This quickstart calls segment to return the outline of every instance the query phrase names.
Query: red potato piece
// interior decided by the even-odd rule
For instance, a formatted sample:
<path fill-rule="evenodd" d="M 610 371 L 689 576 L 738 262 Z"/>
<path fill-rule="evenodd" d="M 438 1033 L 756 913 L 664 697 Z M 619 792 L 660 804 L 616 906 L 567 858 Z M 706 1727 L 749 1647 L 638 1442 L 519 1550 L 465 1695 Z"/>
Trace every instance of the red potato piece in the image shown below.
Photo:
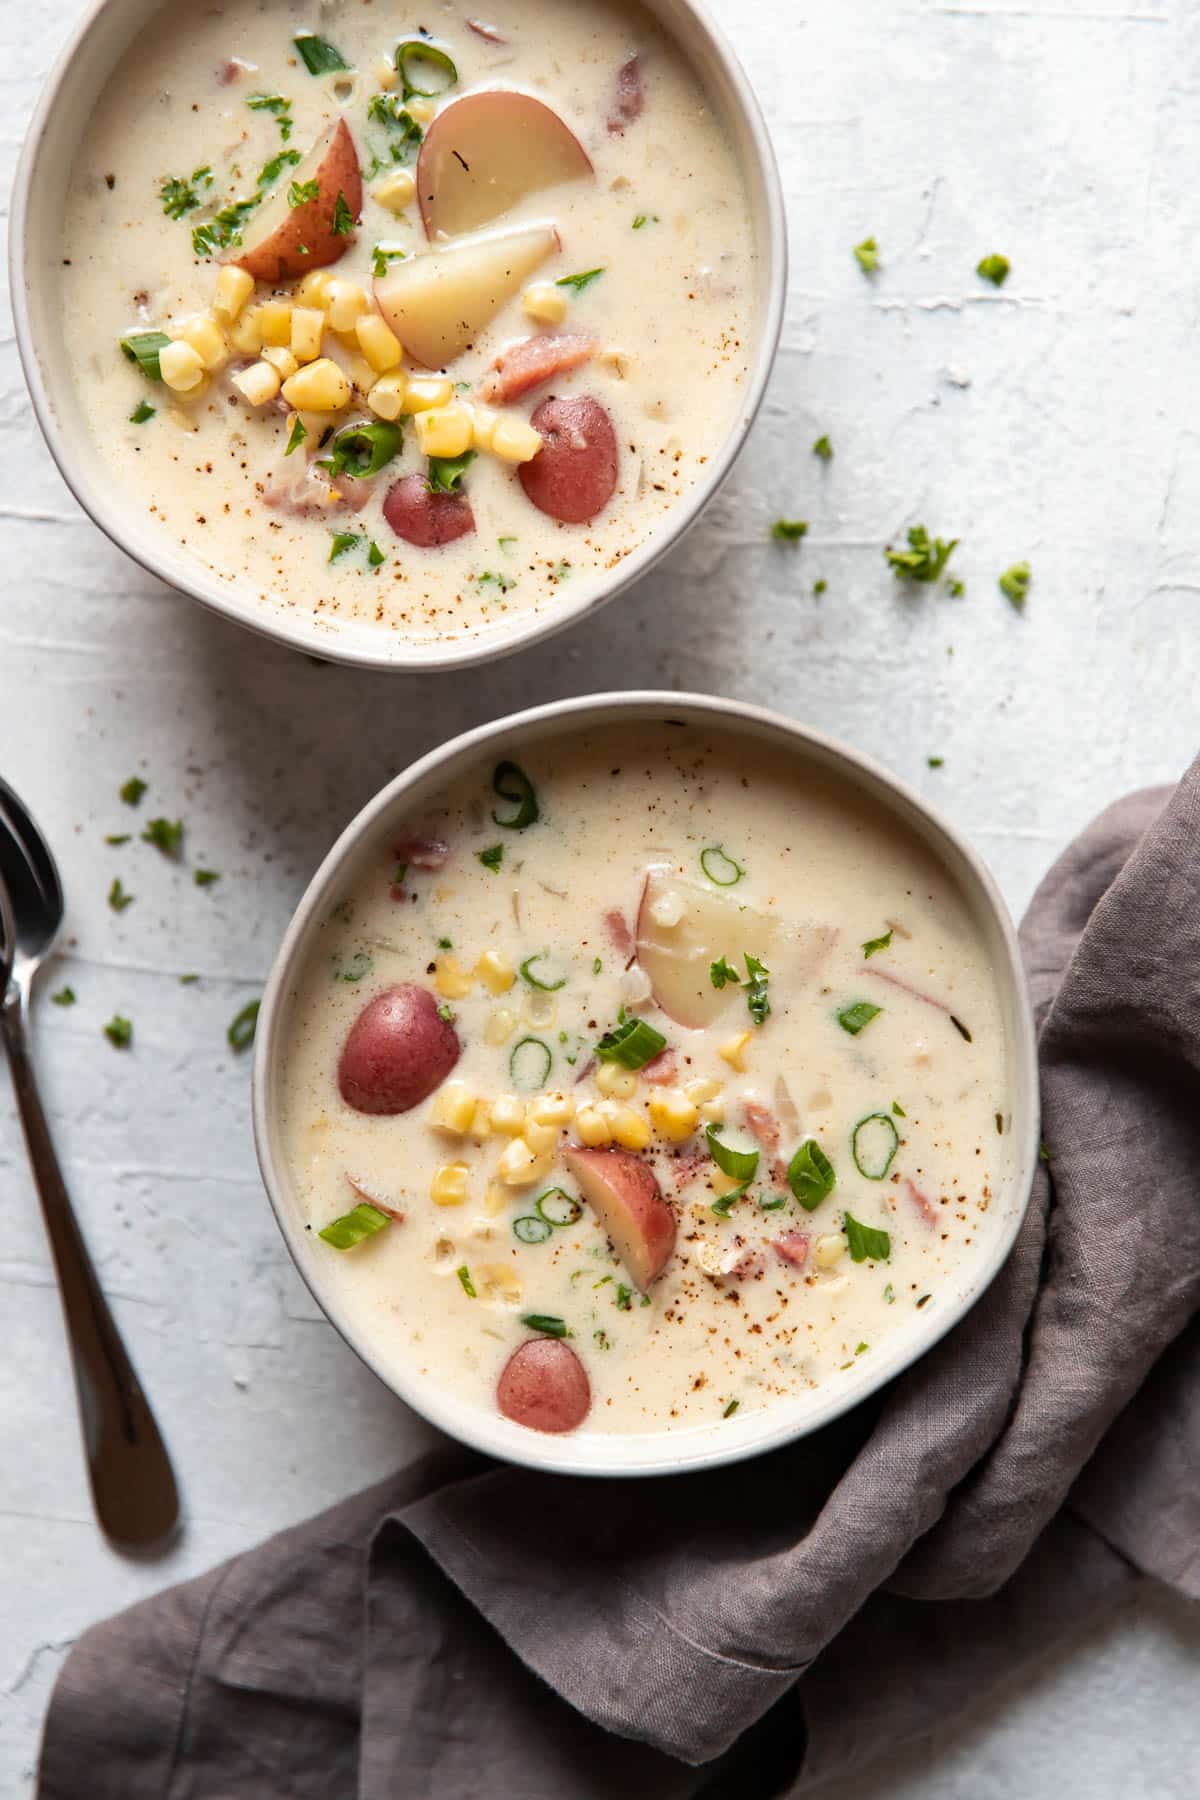
<path fill-rule="evenodd" d="M 560 1339 L 541 1337 L 526 1341 L 509 1357 L 497 1384 L 497 1406 L 504 1416 L 530 1429 L 553 1433 L 571 1432 L 581 1424 L 590 1410 L 591 1394 L 587 1375 L 576 1353 Z"/>
<path fill-rule="evenodd" d="M 331 484 L 325 471 L 315 463 L 295 457 L 285 460 L 270 477 L 262 490 L 263 505 L 300 517 L 343 509 L 360 512 L 374 491 L 374 482 L 339 475 L 336 487 Z"/>
<path fill-rule="evenodd" d="M 238 264 L 256 279 L 276 285 L 338 261 L 353 241 L 353 233 L 339 234 L 333 230 L 339 194 L 356 221 L 362 209 L 362 185 L 358 156 L 345 118 L 339 118 L 288 177 L 281 177 L 277 188 L 248 220 L 239 249 L 225 260 Z M 319 184 L 317 198 L 292 208 L 287 195 L 292 182 L 301 186 L 314 180 Z"/>
<path fill-rule="evenodd" d="M 480 397 L 489 404 L 506 404 L 521 397 L 534 388 L 583 365 L 593 357 L 598 347 L 598 339 L 588 334 L 538 334 L 522 340 L 500 352 L 480 385 Z"/>
<path fill-rule="evenodd" d="M 374 293 L 380 312 L 412 358 L 430 368 L 443 368 L 470 346 L 505 303 L 517 293 L 529 275 L 560 247 L 555 226 L 542 222 L 503 231 L 477 233 L 390 265 L 386 273 L 375 280 Z"/>
<path fill-rule="evenodd" d="M 430 241 L 472 232 L 504 215 L 527 196 L 593 175 L 592 163 L 580 143 L 558 114 L 535 97 L 512 89 L 495 88 L 466 95 L 440 110 L 428 128 L 416 165 L 416 182 L 423 222 Z"/>
<path fill-rule="evenodd" d="M 772 1246 L 776 1254 L 781 1260 L 798 1269 L 803 1269 L 807 1263 L 811 1242 L 809 1234 L 798 1231 L 788 1231 L 772 1241 Z"/>
<path fill-rule="evenodd" d="M 390 987 L 366 1005 L 352 1026 L 338 1062 L 338 1088 L 344 1102 L 358 1112 L 371 1115 L 393 1115 L 410 1110 L 428 1097 L 452 1071 L 460 1055 L 460 1043 L 452 1024 L 441 1017 L 434 995 L 415 984 L 408 983 Z"/>
<path fill-rule="evenodd" d="M 414 546 L 426 549 L 440 547 L 475 531 L 475 520 L 469 500 L 465 494 L 434 492 L 423 474 L 415 473 L 398 480 L 388 491 L 383 502 L 384 518 L 395 534 Z"/>
<path fill-rule="evenodd" d="M 635 53 L 622 66 L 617 74 L 613 96 L 606 122 L 608 131 L 614 135 L 623 135 L 626 126 L 641 116 L 645 102 L 641 73 L 640 53 Z"/>
<path fill-rule="evenodd" d="M 772 967 L 779 922 L 726 894 L 697 885 L 665 869 L 651 869 L 647 875 L 638 912 L 636 930 L 638 960 L 651 981 L 654 1001 L 673 1021 L 695 1030 L 709 1027 L 734 1004 L 745 1005 L 739 988 L 731 983 L 720 989 L 713 988 L 710 965 L 724 955 L 737 960 L 746 949 Z M 659 901 L 682 898 L 683 914 L 675 925 L 661 925 L 654 915 Z"/>
<path fill-rule="evenodd" d="M 531 423 L 543 438 L 542 449 L 529 461 L 520 465 L 517 473 L 528 498 L 537 509 L 562 523 L 581 524 L 590 520 L 608 504 L 617 485 L 619 456 L 613 423 L 606 409 L 590 395 L 547 398 L 533 412 Z"/>
<path fill-rule="evenodd" d="M 564 1162 L 596 1214 L 635 1285 L 644 1293 L 664 1269 L 673 1252 L 676 1239 L 675 1213 L 664 1198 L 651 1166 L 639 1156 L 623 1150 L 570 1147 L 564 1151 Z"/>
<path fill-rule="evenodd" d="M 412 836 L 399 839 L 392 845 L 392 852 L 398 862 L 419 870 L 436 871 L 444 867 L 451 853 L 451 846 L 442 839 Z"/>

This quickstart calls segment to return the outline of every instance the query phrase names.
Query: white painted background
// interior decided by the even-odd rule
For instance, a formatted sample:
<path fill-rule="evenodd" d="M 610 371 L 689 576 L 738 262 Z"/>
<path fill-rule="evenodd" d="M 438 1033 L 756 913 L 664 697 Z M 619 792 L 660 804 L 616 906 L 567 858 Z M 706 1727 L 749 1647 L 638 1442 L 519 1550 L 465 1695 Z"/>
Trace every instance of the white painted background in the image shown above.
<path fill-rule="evenodd" d="M 845 737 L 915 781 L 979 842 L 1018 912 L 1053 855 L 1096 809 L 1131 786 L 1175 777 L 1196 750 L 1200 484 L 1194 248 L 1200 211 L 1200 11 L 1185 0 L 1036 0 L 1008 5 L 886 5 L 883 0 L 716 0 L 762 97 L 782 161 L 792 231 L 793 291 L 778 370 L 747 455 L 703 525 L 640 589 L 565 638 L 474 677 L 383 678 L 315 666 L 213 619 L 134 569 L 76 510 L 37 436 L 7 324 L 0 349 L 0 767 L 42 819 L 62 860 L 71 940 L 54 980 L 74 984 L 78 1006 L 38 1009 L 37 1059 L 70 1181 L 108 1293 L 170 1441 L 188 1505 L 187 1538 L 166 1563 L 130 1567 L 103 1549 L 90 1519 L 55 1291 L 7 1090 L 0 1114 L 0 1793 L 28 1792 L 42 1708 L 67 1646 L 84 1625 L 165 1583 L 197 1571 L 389 1470 L 426 1436 L 325 1327 L 284 1256 L 254 1169 L 247 1109 L 248 1065 L 225 1048 L 226 1022 L 260 986 L 293 903 L 336 830 L 385 778 L 442 737 L 535 699 L 629 685 L 678 685 L 755 698 Z M 971 1724 L 844 1791 L 858 1800 L 1191 1796 L 1200 1748 L 1195 1682 L 1200 1620 L 1151 1598 Z M 7 192 L 27 115 L 80 0 L 40 9 L 0 0 L 1 177 Z M 107 850 L 101 837 L 130 823 L 115 790 L 135 770 L 153 783 L 147 806 L 187 820 L 189 851 L 225 874 L 206 894 L 145 847 Z M 883 543 L 916 519 L 960 539 L 966 598 L 898 590 L 880 558 Z M 996 592 L 996 573 L 1025 556 L 1035 575 L 1023 619 Z M 766 526 L 781 511 L 813 522 L 799 551 L 769 546 Z M 1014 265 L 1001 295 L 973 276 L 978 257 L 996 249 Z M 121 1056 L 99 1034 L 114 1008 L 133 1017 L 137 1045 Z M 885 270 L 865 281 L 850 247 L 873 232 Z M 103 899 L 115 872 L 138 898 L 118 920 Z M 822 430 L 837 448 L 828 469 L 807 452 Z"/>

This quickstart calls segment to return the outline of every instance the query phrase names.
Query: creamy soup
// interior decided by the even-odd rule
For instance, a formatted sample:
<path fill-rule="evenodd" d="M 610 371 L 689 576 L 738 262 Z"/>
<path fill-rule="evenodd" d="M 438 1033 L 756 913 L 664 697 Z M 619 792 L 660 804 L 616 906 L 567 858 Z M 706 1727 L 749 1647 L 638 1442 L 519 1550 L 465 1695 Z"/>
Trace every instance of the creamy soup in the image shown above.
<path fill-rule="evenodd" d="M 978 922 L 946 868 L 874 805 L 795 758 L 668 723 L 568 738 L 476 771 L 375 853 L 319 930 L 290 1007 L 279 1097 L 286 1155 L 298 1201 L 339 1298 L 385 1367 L 419 1376 L 534 1429 L 638 1433 L 713 1423 L 836 1382 L 924 1309 L 949 1301 L 987 1239 L 986 1215 L 1011 1165 L 1008 1055 L 998 993 Z"/>
<path fill-rule="evenodd" d="M 746 380 L 758 270 L 744 187 L 724 127 L 683 59 L 641 11 L 599 0 L 573 5 L 507 0 L 484 21 L 438 3 L 409 16 L 359 0 L 308 8 L 286 0 L 165 11 L 117 67 L 84 134 L 64 213 L 62 263 L 65 334 L 86 419 L 113 473 L 161 530 L 227 582 L 321 619 L 370 621 L 416 642 L 461 637 L 520 613 L 562 606 L 564 588 L 610 571 L 659 527 L 723 443 Z"/>

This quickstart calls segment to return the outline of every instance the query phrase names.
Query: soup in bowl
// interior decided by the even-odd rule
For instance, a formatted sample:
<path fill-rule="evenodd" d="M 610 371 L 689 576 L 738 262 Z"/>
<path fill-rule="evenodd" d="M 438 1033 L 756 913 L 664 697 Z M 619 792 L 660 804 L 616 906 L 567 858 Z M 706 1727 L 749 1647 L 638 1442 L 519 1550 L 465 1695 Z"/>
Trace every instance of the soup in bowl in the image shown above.
<path fill-rule="evenodd" d="M 1001 1264 L 1024 1210 L 1037 1140 L 1032 1030 L 1013 933 L 990 879 L 952 831 L 878 770 L 788 722 L 728 703 L 670 696 L 616 697 L 549 707 L 468 735 L 402 776 L 360 815 L 325 862 L 288 933 L 264 1001 L 256 1059 L 255 1121 L 264 1176 L 290 1247 L 327 1313 L 386 1382 L 435 1423 L 500 1456 L 563 1470 L 633 1473 L 721 1462 L 811 1430 L 889 1378 L 958 1319 Z"/>
<path fill-rule="evenodd" d="M 321 8 L 319 35 L 292 0 L 246 0 L 152 12 L 138 0 L 108 0 L 60 69 L 32 130 L 16 202 L 18 328 L 39 414 L 69 479 L 99 522 L 152 568 L 250 623 L 351 661 L 438 666 L 494 654 L 555 627 L 625 585 L 679 535 L 727 469 L 756 409 L 778 334 L 785 256 L 777 177 L 755 105 L 731 56 L 689 6 L 597 0 L 573 7 L 509 0 L 483 20 L 442 5 L 408 19 L 353 0 Z"/>

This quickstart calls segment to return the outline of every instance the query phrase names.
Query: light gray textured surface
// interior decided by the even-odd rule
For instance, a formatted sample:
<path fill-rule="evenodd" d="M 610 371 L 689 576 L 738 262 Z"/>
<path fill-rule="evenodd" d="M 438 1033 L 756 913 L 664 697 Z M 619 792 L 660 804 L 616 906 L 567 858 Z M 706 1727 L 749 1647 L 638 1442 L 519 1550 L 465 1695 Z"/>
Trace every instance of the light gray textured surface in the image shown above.
<path fill-rule="evenodd" d="M 103 1280 L 172 1446 L 186 1495 L 189 1531 L 169 1562 L 138 1568 L 107 1553 L 91 1524 L 52 1278 L 7 1091 L 0 1094 L 0 1565 L 0 1792 L 27 1792 L 41 1711 L 67 1645 L 86 1623 L 379 1476 L 423 1440 L 423 1429 L 363 1371 L 322 1322 L 286 1260 L 256 1176 L 249 1134 L 246 1065 L 226 1051 L 226 1022 L 258 988 L 296 896 L 340 824 L 396 767 L 458 728 L 535 699 L 608 686 L 679 685 L 753 697 L 852 740 L 932 793 L 990 857 L 1015 911 L 1070 833 L 1121 790 L 1176 776 L 1196 748 L 1195 611 L 1200 585 L 1200 436 L 1190 416 L 1197 305 L 1190 269 L 1200 145 L 1200 15 L 1183 0 L 908 6 L 718 0 L 768 112 L 782 162 L 792 230 L 793 292 L 779 365 L 762 418 L 731 484 L 691 539 L 640 589 L 570 636 L 472 678 L 394 679 L 312 666 L 215 620 L 142 576 L 79 515 L 37 437 L 8 327 L 0 344 L 0 533 L 7 579 L 0 607 L 0 766 L 49 829 L 63 861 L 72 937 L 60 971 L 80 995 L 74 1010 L 40 1007 L 37 1056 L 61 1149 Z M 846 1798 L 1190 1796 L 1200 1745 L 1194 1700 L 1200 1620 L 1151 1597 L 970 1725 L 844 1791 Z M 0 178 L 7 191 L 27 115 L 78 0 L 46 15 L 0 0 L 0 54 L 8 95 Z M 115 790 L 135 770 L 154 784 L 146 805 L 187 819 L 190 851 L 225 874 L 207 893 L 144 847 L 104 848 L 102 834 L 129 827 Z M 912 520 L 960 538 L 965 599 L 894 587 L 880 547 Z M 1025 618 L 996 592 L 996 573 L 1022 556 L 1035 570 Z M 813 522 L 799 551 L 769 546 L 765 529 L 779 511 Z M 99 1027 L 118 1007 L 135 1020 L 134 1052 L 111 1051 Z M 1014 272 L 999 295 L 972 274 L 980 255 L 1005 252 Z M 884 271 L 867 282 L 849 252 L 868 233 L 879 238 Z M 119 919 L 103 902 L 114 873 L 138 899 Z M 823 430 L 837 451 L 825 468 L 807 450 Z"/>

